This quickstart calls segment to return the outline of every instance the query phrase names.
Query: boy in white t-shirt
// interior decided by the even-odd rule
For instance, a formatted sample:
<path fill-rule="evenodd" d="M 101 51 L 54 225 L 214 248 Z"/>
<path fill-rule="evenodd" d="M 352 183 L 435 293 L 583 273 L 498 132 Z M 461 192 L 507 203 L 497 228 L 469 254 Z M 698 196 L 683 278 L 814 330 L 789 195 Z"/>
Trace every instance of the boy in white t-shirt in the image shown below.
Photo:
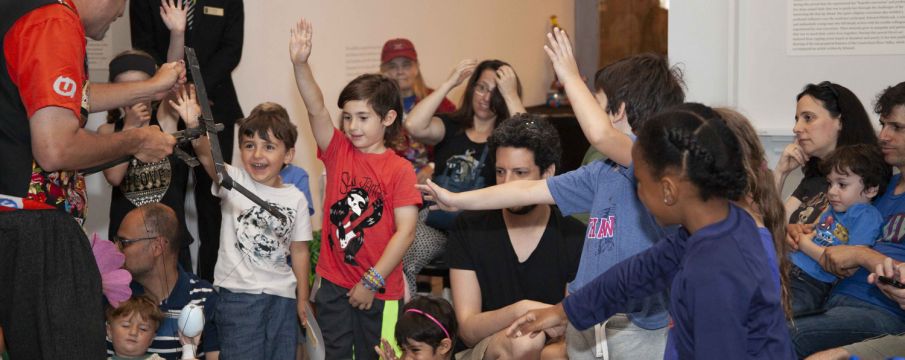
<path fill-rule="evenodd" d="M 297 131 L 284 108 L 276 103 L 261 103 L 239 126 L 239 149 L 243 167 L 237 168 L 226 164 L 226 171 L 235 181 L 269 203 L 275 205 L 285 218 L 281 220 L 236 191 L 231 191 L 213 184 L 212 193 L 221 198 L 222 218 L 220 248 L 214 274 L 214 285 L 219 289 L 220 301 L 216 310 L 222 357 L 242 359 L 258 358 L 275 359 L 294 359 L 300 321 L 304 325 L 309 288 L 308 279 L 310 255 L 307 242 L 312 239 L 307 199 L 296 187 L 282 183 L 280 170 L 293 159 Z M 194 97 L 194 90 L 183 92 L 173 105 L 185 119 L 189 127 L 197 126 L 199 112 Z M 211 178 L 217 178 L 206 136 L 192 142 L 198 156 Z M 286 258 L 291 255 L 291 265 Z"/>

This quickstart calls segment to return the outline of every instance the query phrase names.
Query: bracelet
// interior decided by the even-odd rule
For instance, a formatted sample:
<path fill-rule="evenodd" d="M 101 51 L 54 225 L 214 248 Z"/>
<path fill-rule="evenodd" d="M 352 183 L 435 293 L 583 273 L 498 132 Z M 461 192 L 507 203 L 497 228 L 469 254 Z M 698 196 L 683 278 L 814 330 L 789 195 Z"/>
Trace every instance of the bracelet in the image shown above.
<path fill-rule="evenodd" d="M 385 280 L 375 268 L 372 267 L 362 276 L 361 280 L 362 284 L 368 289 L 375 292 L 384 293 L 385 291 Z"/>

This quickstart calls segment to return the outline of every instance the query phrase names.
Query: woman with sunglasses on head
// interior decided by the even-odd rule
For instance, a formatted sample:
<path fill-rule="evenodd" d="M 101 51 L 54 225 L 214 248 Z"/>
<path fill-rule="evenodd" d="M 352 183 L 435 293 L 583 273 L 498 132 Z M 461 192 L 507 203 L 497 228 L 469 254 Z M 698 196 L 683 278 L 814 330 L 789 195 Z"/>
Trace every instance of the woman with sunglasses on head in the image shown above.
<path fill-rule="evenodd" d="M 794 132 L 795 140 L 784 149 L 774 172 L 777 189 L 781 193 L 787 176 L 796 169 L 801 168 L 805 176 L 785 203 L 786 213 L 789 217 L 789 224 L 813 224 L 826 207 L 828 185 L 825 174 L 820 172 L 818 164 L 839 146 L 857 144 L 877 144 L 877 136 L 865 109 L 855 94 L 842 85 L 825 81 L 818 84 L 807 84 L 797 98 Z"/>

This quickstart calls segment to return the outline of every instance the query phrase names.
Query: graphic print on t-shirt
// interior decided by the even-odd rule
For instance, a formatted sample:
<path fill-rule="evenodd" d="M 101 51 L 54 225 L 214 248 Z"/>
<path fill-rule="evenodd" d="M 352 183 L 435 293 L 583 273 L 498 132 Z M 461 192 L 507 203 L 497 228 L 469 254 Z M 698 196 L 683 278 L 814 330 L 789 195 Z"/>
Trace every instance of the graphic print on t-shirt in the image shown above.
<path fill-rule="evenodd" d="M 354 258 L 366 241 L 364 229 L 376 225 L 381 219 L 383 214 L 384 200 L 378 184 L 370 180 L 370 178 L 365 178 L 361 186 L 357 186 L 356 178 L 348 182 L 350 175 L 343 172 L 343 182 L 347 189 L 344 193 L 345 197 L 333 204 L 330 208 L 330 222 L 336 229 L 329 234 L 329 244 L 331 249 L 335 248 L 337 241 L 344 252 L 344 262 L 353 265 L 358 265 Z"/>
<path fill-rule="evenodd" d="M 616 223 L 615 212 L 614 208 L 610 207 L 603 210 L 599 217 L 590 217 L 588 223 L 586 237 L 587 241 L 598 240 L 596 252 L 599 255 L 607 252 L 611 250 L 615 247 L 614 238 Z"/>
<path fill-rule="evenodd" d="M 877 241 L 896 243 L 902 243 L 903 238 L 905 238 L 905 213 L 900 213 L 890 217 L 883 228 L 883 236 Z"/>
<path fill-rule="evenodd" d="M 841 244 L 848 244 L 848 230 L 840 223 L 836 221 L 833 215 L 827 215 L 823 221 L 816 226 L 816 236 L 811 240 L 815 243 L 824 247 L 836 245 L 836 239 Z"/>
<path fill-rule="evenodd" d="M 280 212 L 286 216 L 282 219 L 275 217 L 266 210 L 256 205 L 244 210 L 237 218 L 237 235 L 236 248 L 256 265 L 272 268 L 286 266 L 289 252 L 289 243 L 296 215 L 296 209 L 269 203 L 278 208 Z"/>
<path fill-rule="evenodd" d="M 446 172 L 454 182 L 470 184 L 474 182 L 473 176 L 480 176 L 476 170 L 481 164 L 479 160 L 474 157 L 475 151 L 474 149 L 467 149 L 465 154 L 452 156 L 446 162 Z"/>
<path fill-rule="evenodd" d="M 821 192 L 811 197 L 805 197 L 801 199 L 802 203 L 793 213 L 791 221 L 800 224 L 810 224 L 814 222 L 827 204 L 827 200 L 825 192 Z"/>
<path fill-rule="evenodd" d="M 120 189 L 126 198 L 137 207 L 151 203 L 160 202 L 171 184 L 172 170 L 169 159 L 165 158 L 160 161 L 151 163 L 146 163 L 136 159 L 131 160 L 127 173 L 120 185 Z"/>

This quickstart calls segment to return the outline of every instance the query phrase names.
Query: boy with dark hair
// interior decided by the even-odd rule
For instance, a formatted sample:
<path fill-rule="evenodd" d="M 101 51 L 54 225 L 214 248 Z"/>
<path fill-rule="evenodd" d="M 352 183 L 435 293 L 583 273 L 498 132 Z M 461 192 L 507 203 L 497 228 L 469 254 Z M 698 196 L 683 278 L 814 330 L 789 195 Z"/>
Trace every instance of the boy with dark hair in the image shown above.
<path fill-rule="evenodd" d="M 798 241 L 799 250 L 789 254 L 793 264 L 790 274 L 790 283 L 793 314 L 797 316 L 809 312 L 821 309 L 837 277 L 821 268 L 819 262 L 827 246 L 850 245 L 872 246 L 879 236 L 883 221 L 881 214 L 870 202 L 875 198 L 882 195 L 892 174 L 890 166 L 884 162 L 882 153 L 877 145 L 867 144 L 859 144 L 840 147 L 834 151 L 820 164 L 822 173 L 826 173 L 828 182 L 827 197 L 830 206 L 821 214 L 813 232 L 809 236 Z"/>
<path fill-rule="evenodd" d="M 243 358 L 294 359 L 300 323 L 305 323 L 309 287 L 308 283 L 310 254 L 307 243 L 312 238 L 307 199 L 296 187 L 283 183 L 279 173 L 294 157 L 297 132 L 284 107 L 274 103 L 262 103 L 253 110 L 250 116 L 242 121 L 239 130 L 239 149 L 243 167 L 238 168 L 225 164 L 225 171 L 237 182 L 277 208 L 284 217 L 278 218 L 236 191 L 231 191 L 214 183 L 210 191 L 222 200 L 221 244 L 214 274 L 214 285 L 219 288 L 220 298 L 216 311 L 218 331 L 221 341 L 221 355 L 225 358 Z M 192 90 L 187 93 L 183 92 L 174 104 L 189 127 L 198 127 L 199 109 Z M 192 142 L 199 159 L 212 179 L 217 177 L 207 138 L 203 137 Z"/>
<path fill-rule="evenodd" d="M 374 359 L 377 355 L 373 348 L 379 344 L 382 331 L 395 327 L 404 291 L 401 259 L 413 240 L 418 208 L 422 199 L 414 188 L 416 178 L 412 164 L 390 149 L 391 143 L 400 137 L 402 109 L 398 87 L 394 81 L 381 75 L 367 74 L 355 78 L 341 91 L 337 104 L 341 109 L 341 130 L 334 126 L 308 61 L 312 48 L 312 28 L 309 21 L 302 19 L 291 29 L 290 52 L 298 88 L 307 109 L 311 129 L 318 148 L 318 156 L 324 163 L 327 175 L 324 197 L 323 239 L 316 271 L 321 277 L 320 286 L 316 291 L 317 321 L 321 326 L 328 359 Z"/>
<path fill-rule="evenodd" d="M 634 171 L 630 168 L 633 139 L 629 134 L 641 128 L 649 115 L 681 102 L 685 98 L 679 72 L 669 67 L 666 58 L 646 55 L 630 57 L 608 67 L 597 75 L 603 84 L 597 94 L 592 94 L 582 81 L 567 36 L 557 28 L 555 34 L 548 34 L 549 45 L 544 47 L 560 80 L 564 85 L 584 134 L 593 146 L 608 156 L 610 160 L 594 162 L 571 172 L 543 180 L 518 181 L 474 191 L 452 194 L 432 183 L 418 187 L 436 201 L 439 208 L 447 210 L 467 209 L 474 210 L 508 208 L 538 204 L 557 204 L 564 215 L 583 212 L 591 212 L 578 271 L 567 291 L 574 292 L 619 262 L 646 249 L 666 235 L 636 196 Z M 566 334 L 569 359 L 606 357 L 645 359 L 662 358 L 665 345 L 667 318 L 665 293 L 659 293 L 643 299 L 635 299 L 628 307 L 632 312 L 615 316 L 591 329 L 580 332 L 570 326 Z M 648 96 L 659 96 L 656 101 L 647 100 Z M 610 105 L 609 96 L 619 100 Z M 640 73 L 646 73 L 647 77 L 636 77 Z M 617 109 L 614 113 L 603 109 Z M 629 115 L 639 116 L 629 119 Z"/>
<path fill-rule="evenodd" d="M 516 339 L 506 337 L 504 329 L 528 310 L 557 303 L 563 299 L 567 283 L 575 277 L 584 237 L 584 226 L 576 220 L 562 215 L 555 206 L 530 204 L 501 210 L 467 211 L 460 214 L 451 230 L 447 250 L 453 297 L 462 340 L 473 348 L 457 355 L 457 359 L 508 358 L 532 358 L 543 354 L 565 357 L 566 351 L 562 337 L 549 339 L 544 336 Z M 561 147 L 555 128 L 538 115 L 518 114 L 498 125 L 487 141 L 495 156 L 496 183 L 503 184 L 518 180 L 540 180 L 552 177 L 560 161 Z"/>

